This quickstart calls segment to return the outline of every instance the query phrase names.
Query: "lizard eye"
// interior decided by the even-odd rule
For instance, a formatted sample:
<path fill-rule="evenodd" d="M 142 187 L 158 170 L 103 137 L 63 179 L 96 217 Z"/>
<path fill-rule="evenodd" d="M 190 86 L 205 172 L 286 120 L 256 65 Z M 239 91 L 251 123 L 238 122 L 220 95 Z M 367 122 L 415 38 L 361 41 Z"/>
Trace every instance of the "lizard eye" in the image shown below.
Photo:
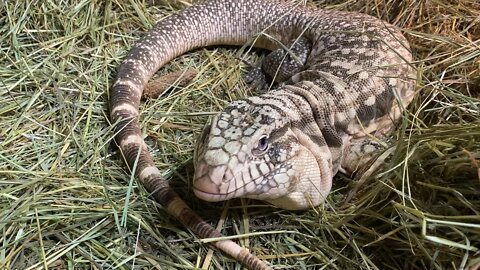
<path fill-rule="evenodd" d="M 266 149 L 267 151 L 268 145 L 268 139 L 266 135 L 263 135 L 259 140 L 257 145 L 253 150 L 252 152 L 255 154 L 262 154 Z"/>

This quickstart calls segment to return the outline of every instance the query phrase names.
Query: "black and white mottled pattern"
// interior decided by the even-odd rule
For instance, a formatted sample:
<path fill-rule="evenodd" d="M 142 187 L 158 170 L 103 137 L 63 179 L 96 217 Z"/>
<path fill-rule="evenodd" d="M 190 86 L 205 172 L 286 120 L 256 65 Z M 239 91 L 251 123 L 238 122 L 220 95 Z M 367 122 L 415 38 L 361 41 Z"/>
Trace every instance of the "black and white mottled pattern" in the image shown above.
<path fill-rule="evenodd" d="M 143 185 L 176 217 L 201 237 L 215 237 L 221 234 L 204 222 L 170 189 L 155 166 L 142 139 L 137 117 L 141 94 L 149 78 L 164 64 L 180 54 L 195 48 L 210 45 L 242 45 L 253 36 L 257 36 L 254 46 L 276 51 L 269 58 L 272 64 L 263 64 L 263 70 L 282 76 L 274 79 L 279 85 L 262 95 L 233 102 L 204 129 L 195 151 L 196 172 L 194 181 L 195 193 L 201 198 L 212 201 L 223 200 L 236 197 L 247 197 L 266 200 L 279 207 L 290 209 L 304 209 L 322 203 L 330 191 L 333 177 L 339 170 L 352 171 L 361 166 L 363 161 L 360 157 L 370 151 L 368 136 L 381 129 L 389 129 L 414 96 L 412 58 L 406 40 L 395 27 L 367 15 L 303 7 L 284 2 L 261 0 L 212 0 L 195 5 L 160 22 L 137 43 L 120 67 L 112 92 L 112 119 L 116 124 L 117 139 L 131 169 L 136 162 L 136 173 Z M 269 269 L 269 267 L 233 242 L 225 240 L 216 242 L 217 247 L 252 269 Z M 283 49 L 291 47 L 295 55 L 287 55 Z M 300 41 L 301 46 L 291 46 L 295 41 Z"/>

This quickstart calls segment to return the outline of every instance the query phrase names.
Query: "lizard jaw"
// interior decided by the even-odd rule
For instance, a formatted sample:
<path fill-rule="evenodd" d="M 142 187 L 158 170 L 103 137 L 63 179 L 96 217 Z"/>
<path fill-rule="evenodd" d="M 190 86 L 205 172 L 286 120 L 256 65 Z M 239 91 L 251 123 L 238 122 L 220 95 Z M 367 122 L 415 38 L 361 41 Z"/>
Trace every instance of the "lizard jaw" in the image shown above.
<path fill-rule="evenodd" d="M 223 194 L 207 192 L 197 188 L 194 188 L 194 193 L 196 197 L 202 200 L 210 202 L 215 202 L 222 201 L 234 198 L 236 194 L 232 193 Z"/>

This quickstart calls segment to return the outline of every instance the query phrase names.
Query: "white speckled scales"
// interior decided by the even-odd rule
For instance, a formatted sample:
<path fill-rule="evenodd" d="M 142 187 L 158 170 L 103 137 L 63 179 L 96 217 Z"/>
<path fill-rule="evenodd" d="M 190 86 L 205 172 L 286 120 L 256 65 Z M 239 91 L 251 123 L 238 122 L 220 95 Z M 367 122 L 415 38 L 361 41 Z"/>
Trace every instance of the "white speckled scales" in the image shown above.
<path fill-rule="evenodd" d="M 264 31 L 285 43 L 287 47 L 299 40 L 309 40 L 308 55 L 296 74 L 281 82 L 280 86 L 262 95 L 234 102 L 212 121 L 212 127 L 204 130 L 203 139 L 199 141 L 195 158 L 197 165 L 194 183 L 197 196 L 210 202 L 238 197 L 246 197 L 266 200 L 279 207 L 289 209 L 303 209 L 321 204 L 330 191 L 332 177 L 340 168 L 351 173 L 368 160 L 361 158 L 376 148 L 364 147 L 372 144 L 367 135 L 381 129 L 388 129 L 401 114 L 401 109 L 413 99 L 413 69 L 410 65 L 411 57 L 407 43 L 401 34 L 392 26 L 365 15 L 322 10 L 322 16 L 315 10 L 303 10 L 303 19 L 297 19 L 296 23 L 309 26 L 285 37 L 277 37 L 281 32 L 283 20 L 279 19 L 276 30 L 274 25 Z M 279 63 L 268 63 L 269 67 L 278 67 L 277 74 L 282 72 L 282 58 Z M 263 151 L 258 151 L 260 140 L 266 140 L 267 145 Z M 266 70 L 270 75 L 275 72 Z"/>
<path fill-rule="evenodd" d="M 304 209 L 322 203 L 330 191 L 333 177 L 341 167 L 349 172 L 362 165 L 359 156 L 370 151 L 368 136 L 376 131 L 391 128 L 413 97 L 413 69 L 410 64 L 412 60 L 407 41 L 395 27 L 367 15 L 296 6 L 290 3 L 264 0 L 211 0 L 193 6 L 160 22 L 137 43 L 120 67 L 112 91 L 112 119 L 116 124 L 117 140 L 131 168 L 136 165 L 136 173 L 142 183 L 168 211 L 201 237 L 217 237 L 221 235 L 189 209 L 169 186 L 155 166 L 142 139 L 137 117 L 141 94 L 147 81 L 160 67 L 173 58 L 194 48 L 217 44 L 242 45 L 253 36 L 257 36 L 254 46 L 273 50 L 292 47 L 292 50 L 278 50 L 269 58 L 278 62 L 272 66 L 263 64 L 264 69 L 279 84 L 276 88 L 261 95 L 233 102 L 206 126 L 197 145 L 194 158 L 196 165 L 194 184 L 196 195 L 203 199 L 214 201 L 240 197 L 260 198 L 285 209 Z M 214 242 L 216 246 L 251 269 L 271 269 L 266 265 L 230 240 Z"/>

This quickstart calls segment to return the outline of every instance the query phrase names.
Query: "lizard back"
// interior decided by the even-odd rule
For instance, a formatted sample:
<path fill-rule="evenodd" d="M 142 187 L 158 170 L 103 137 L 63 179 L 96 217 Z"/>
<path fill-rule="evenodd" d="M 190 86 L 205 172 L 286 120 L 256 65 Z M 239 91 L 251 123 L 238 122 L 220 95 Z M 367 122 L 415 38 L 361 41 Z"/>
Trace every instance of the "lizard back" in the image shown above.
<path fill-rule="evenodd" d="M 138 120 L 141 94 L 149 78 L 163 65 L 177 56 L 196 48 L 213 45 L 242 45 L 253 37 L 257 37 L 254 46 L 271 50 L 282 47 L 301 37 L 310 40 L 311 46 L 303 68 L 273 90 L 259 96 L 233 102 L 206 127 L 198 144 L 195 155 L 196 170 L 194 184 L 197 196 L 209 200 L 221 200 L 241 196 L 265 199 L 278 206 L 291 209 L 301 209 L 321 203 L 329 193 L 333 176 L 344 164 L 352 142 L 398 118 L 404 106 L 409 103 L 413 95 L 411 56 L 406 40 L 395 27 L 367 15 L 324 10 L 294 5 L 289 2 L 245 0 L 240 1 L 212 0 L 194 5 L 161 21 L 135 44 L 120 67 L 111 91 L 111 116 L 115 125 L 116 139 L 128 164 L 148 191 L 174 216 L 201 237 L 221 237 L 220 233 L 196 215 L 170 187 L 156 167 L 142 138 Z M 213 244 L 251 269 L 271 269 L 262 262 L 230 240 L 220 240 Z"/>

